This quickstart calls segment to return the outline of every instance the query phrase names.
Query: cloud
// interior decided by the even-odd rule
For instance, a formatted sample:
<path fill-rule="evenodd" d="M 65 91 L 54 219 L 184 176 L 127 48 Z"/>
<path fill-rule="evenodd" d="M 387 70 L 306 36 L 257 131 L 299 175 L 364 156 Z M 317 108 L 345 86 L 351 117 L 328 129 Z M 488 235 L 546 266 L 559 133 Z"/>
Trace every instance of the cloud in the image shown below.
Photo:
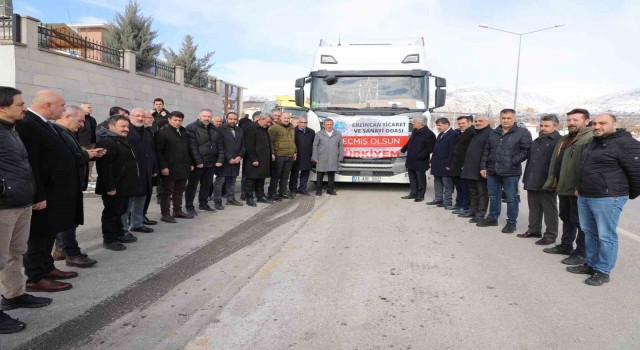
<path fill-rule="evenodd" d="M 24 16 L 30 16 L 36 18 L 40 18 L 43 16 L 43 12 L 39 9 L 33 6 L 27 5 L 23 5 L 19 3 L 15 6 L 14 12 L 18 13 Z"/>
<path fill-rule="evenodd" d="M 248 59 L 224 63 L 216 66 L 216 74 L 222 79 L 242 86 L 248 88 L 244 93 L 244 97 L 253 96 L 263 96 L 271 98 L 275 95 L 279 94 L 286 95 L 293 95 L 295 79 L 305 76 L 309 73 L 309 69 L 305 65 L 283 63 L 279 62 L 271 62 L 255 59 Z"/>

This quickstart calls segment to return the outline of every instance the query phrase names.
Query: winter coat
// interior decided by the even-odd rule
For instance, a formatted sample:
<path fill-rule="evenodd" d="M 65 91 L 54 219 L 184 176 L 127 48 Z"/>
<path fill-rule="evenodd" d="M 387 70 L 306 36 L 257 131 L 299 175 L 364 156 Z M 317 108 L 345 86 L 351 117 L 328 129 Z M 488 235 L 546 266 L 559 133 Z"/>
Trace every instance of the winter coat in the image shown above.
<path fill-rule="evenodd" d="M 316 135 L 314 139 L 312 156 L 312 160 L 317 161 L 316 166 L 316 171 L 321 172 L 337 172 L 339 169 L 339 163 L 344 159 L 344 146 L 342 134 L 334 129 L 331 136 L 324 130 L 319 131 Z"/>
<path fill-rule="evenodd" d="M 108 150 L 105 155 L 97 160 L 96 164 L 98 176 L 96 186 L 95 193 L 101 195 L 107 195 L 108 192 L 115 190 L 117 196 L 138 196 L 144 194 L 140 177 L 140 170 L 136 158 L 136 154 L 126 138 L 108 130 L 99 130 L 98 133 L 100 137 L 96 147 Z"/>
<path fill-rule="evenodd" d="M 295 140 L 297 152 L 297 157 L 295 163 L 296 169 L 301 170 L 311 170 L 313 165 L 311 161 L 312 156 L 313 152 L 313 145 L 316 133 L 313 129 L 309 128 L 305 128 L 304 132 L 299 128 L 295 128 Z"/>
<path fill-rule="evenodd" d="M 133 148 L 140 173 L 141 195 L 151 192 L 153 184 L 153 174 L 159 174 L 157 159 L 153 137 L 150 128 L 138 127 L 130 124 L 129 132 L 127 138 L 129 145 Z"/>
<path fill-rule="evenodd" d="M 67 230 L 84 223 L 82 185 L 78 180 L 76 157 L 59 133 L 50 127 L 38 116 L 29 110 L 26 114 L 25 120 L 17 124 L 16 128 L 22 140 L 29 155 L 29 160 L 36 185 L 33 203 L 38 203 L 46 200 L 47 204 L 45 209 L 33 211 L 31 223 L 31 234 L 49 234 Z"/>
<path fill-rule="evenodd" d="M 0 210 L 5 209 L 22 208 L 30 206 L 33 204 L 35 189 L 35 184 L 29 160 L 27 151 L 18 133 L 15 129 L 15 124 L 0 119 Z"/>
<path fill-rule="evenodd" d="M 295 130 L 293 125 L 289 124 L 285 126 L 279 123 L 276 123 L 269 128 L 269 135 L 271 139 L 273 152 L 276 156 L 291 157 L 297 152 L 296 148 L 295 137 Z"/>
<path fill-rule="evenodd" d="M 483 155 L 481 165 L 481 170 L 487 170 L 487 174 L 502 176 L 518 176 L 522 175 L 522 168 L 521 163 L 527 159 L 532 140 L 531 133 L 526 129 L 515 125 L 503 135 L 502 127 L 499 126 L 491 132 L 483 150 Z"/>
<path fill-rule="evenodd" d="M 163 108 L 163 110 L 159 113 L 154 109 L 152 113 L 152 116 L 154 120 L 150 129 L 152 130 L 150 130 L 154 136 L 156 132 L 161 129 L 168 125 L 168 117 L 170 113 L 169 111 Z M 166 111 L 166 115 L 164 117 L 161 113 Z"/>
<path fill-rule="evenodd" d="M 96 119 L 89 114 L 85 115 L 85 123 L 83 127 L 78 131 L 77 135 L 79 144 L 84 147 L 84 146 L 88 146 L 96 143 L 96 139 L 97 125 Z"/>
<path fill-rule="evenodd" d="M 54 124 L 54 126 L 74 155 L 75 156 L 77 171 L 78 180 L 80 184 L 82 191 L 86 190 L 88 186 L 88 164 L 90 160 L 89 154 L 81 147 L 77 139 L 77 135 L 72 134 L 69 130 L 62 126 Z"/>
<path fill-rule="evenodd" d="M 470 125 L 464 132 L 460 132 L 457 137 L 453 152 L 453 157 L 450 175 L 455 177 L 459 177 L 461 176 L 465 158 L 467 150 L 474 135 L 475 127 Z"/>
<path fill-rule="evenodd" d="M 425 172 L 429 169 L 430 155 L 434 148 L 436 140 L 435 134 L 426 127 L 422 127 L 419 129 L 413 129 L 412 134 L 406 144 L 402 147 L 401 152 L 406 154 L 406 160 L 405 164 L 406 168 Z"/>
<path fill-rule="evenodd" d="M 243 118 L 238 121 L 238 125 L 241 129 L 245 129 L 253 124 L 253 123 L 250 117 L 248 118 Z"/>
<path fill-rule="evenodd" d="M 202 163 L 206 168 L 214 167 L 216 163 L 224 163 L 224 157 L 223 142 L 215 127 L 211 124 L 205 126 L 201 121 L 197 120 L 186 127 L 188 138 L 190 151 L 194 166 Z"/>
<path fill-rule="evenodd" d="M 436 139 L 435 145 L 431 159 L 431 174 L 434 176 L 439 176 L 446 177 L 451 176 L 450 171 L 445 168 L 451 168 L 453 159 L 453 151 L 458 133 L 454 129 L 450 129 Z"/>
<path fill-rule="evenodd" d="M 245 142 L 246 156 L 243 162 L 243 176 L 247 178 L 259 179 L 271 177 L 271 166 L 272 158 L 271 140 L 267 128 L 262 127 L 256 122 L 245 130 Z M 259 165 L 255 167 L 252 163 L 255 161 L 259 161 Z"/>
<path fill-rule="evenodd" d="M 523 177 L 524 189 L 532 191 L 542 191 L 547 178 L 553 152 L 554 149 L 561 137 L 558 131 L 554 131 L 552 134 L 540 134 L 538 138 L 532 142 L 532 146 L 529 150 L 528 158 Z"/>
<path fill-rule="evenodd" d="M 168 124 L 167 126 L 157 131 L 155 135 L 156 150 L 156 154 L 158 161 L 158 167 L 161 171 L 165 168 L 169 170 L 169 178 L 176 180 L 185 180 L 190 177 L 192 162 L 191 156 L 189 150 L 188 136 L 185 128 L 181 127 L 177 129 Z"/>
<path fill-rule="evenodd" d="M 245 158 L 245 144 L 244 131 L 241 127 L 237 126 L 234 128 L 235 132 L 235 137 L 229 125 L 225 124 L 217 128 L 217 131 L 221 138 L 223 144 L 224 154 L 223 166 L 214 168 L 216 176 L 231 177 L 239 176 L 241 164 L 230 164 L 229 161 L 234 158 L 238 157 Z"/>
<path fill-rule="evenodd" d="M 471 180 L 482 180 L 480 173 L 481 168 L 480 167 L 485 144 L 493 129 L 487 125 L 484 129 L 474 130 L 474 134 L 466 153 L 461 174 L 461 178 Z"/>
<path fill-rule="evenodd" d="M 613 134 L 602 137 L 594 137 L 581 156 L 578 189 L 580 196 L 589 197 L 609 197 L 628 196 L 632 200 L 640 195 L 640 142 L 634 139 L 630 133 L 624 129 L 618 129 Z"/>
<path fill-rule="evenodd" d="M 558 178 L 556 178 L 555 168 L 556 160 L 560 153 L 563 142 L 567 139 L 568 135 L 563 136 L 559 141 L 555 148 L 550 164 L 548 176 L 543 189 L 549 189 L 554 190 L 560 195 L 569 195 L 574 196 L 579 179 L 579 169 L 582 151 L 592 142 L 593 136 L 591 127 L 585 127 L 579 132 L 566 149 L 561 161 L 560 172 Z"/>

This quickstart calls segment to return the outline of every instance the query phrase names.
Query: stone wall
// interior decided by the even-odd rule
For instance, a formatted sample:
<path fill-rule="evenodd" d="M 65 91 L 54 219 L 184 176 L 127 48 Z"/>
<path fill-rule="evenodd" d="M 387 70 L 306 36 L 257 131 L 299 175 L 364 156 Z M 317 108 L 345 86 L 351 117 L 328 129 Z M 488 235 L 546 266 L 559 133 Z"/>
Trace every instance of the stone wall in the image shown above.
<path fill-rule="evenodd" d="M 29 101 L 36 91 L 43 89 L 54 89 L 63 94 L 68 105 L 79 104 L 86 101 L 93 104 L 93 114 L 99 122 L 107 118 L 109 107 L 119 106 L 130 110 L 135 107 L 153 109 L 153 99 L 159 97 L 164 99 L 167 110 L 181 110 L 187 118 L 185 121 L 195 120 L 199 110 L 203 108 L 211 109 L 216 114 L 222 114 L 224 109 L 221 94 L 211 91 L 185 86 L 183 82 L 184 70 L 177 66 L 175 82 L 136 73 L 135 64 L 135 54 L 125 51 L 124 69 L 116 68 L 93 61 L 88 61 L 65 54 L 38 48 L 38 35 L 37 28 L 39 21 L 25 16 L 22 20 L 22 43 L 0 43 L 0 60 L 4 70 L 0 75 L 0 85 L 14 86 L 23 91 L 25 101 Z"/>

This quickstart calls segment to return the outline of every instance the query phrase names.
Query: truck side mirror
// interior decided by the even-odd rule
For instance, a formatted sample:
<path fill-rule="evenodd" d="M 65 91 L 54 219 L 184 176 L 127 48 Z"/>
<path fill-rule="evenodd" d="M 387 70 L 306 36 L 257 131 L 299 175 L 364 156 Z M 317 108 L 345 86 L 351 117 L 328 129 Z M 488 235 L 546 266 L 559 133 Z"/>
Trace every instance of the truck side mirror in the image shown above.
<path fill-rule="evenodd" d="M 307 77 L 303 78 L 296 79 L 295 86 L 297 88 L 304 88 Z"/>
<path fill-rule="evenodd" d="M 332 85 L 336 84 L 338 82 L 338 78 L 335 76 L 328 76 L 323 79 L 327 85 L 331 86 Z"/>
<path fill-rule="evenodd" d="M 445 78 L 437 77 L 435 77 L 435 86 L 438 88 L 447 87 L 447 83 Z"/>
<path fill-rule="evenodd" d="M 295 102 L 298 107 L 305 107 L 304 105 L 305 95 L 304 90 L 303 88 L 299 88 L 295 90 Z"/>
<path fill-rule="evenodd" d="M 438 88 L 437 88 L 435 92 L 435 101 L 434 106 L 432 109 L 441 107 L 445 105 L 446 97 L 446 90 Z"/>

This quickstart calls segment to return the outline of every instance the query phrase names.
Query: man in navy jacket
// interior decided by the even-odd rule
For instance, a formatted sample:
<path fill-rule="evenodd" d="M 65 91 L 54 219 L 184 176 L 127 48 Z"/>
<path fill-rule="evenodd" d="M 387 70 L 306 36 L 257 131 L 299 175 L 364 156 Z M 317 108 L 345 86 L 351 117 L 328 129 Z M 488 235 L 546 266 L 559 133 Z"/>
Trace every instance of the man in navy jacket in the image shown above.
<path fill-rule="evenodd" d="M 450 127 L 450 121 L 446 118 L 440 118 L 436 120 L 436 126 L 439 132 L 436 140 L 431 162 L 431 173 L 434 177 L 434 185 L 435 199 L 427 204 L 442 207 L 448 210 L 453 210 L 454 208 L 452 204 L 453 180 L 450 174 L 453 160 L 453 152 L 458 133 Z"/>

